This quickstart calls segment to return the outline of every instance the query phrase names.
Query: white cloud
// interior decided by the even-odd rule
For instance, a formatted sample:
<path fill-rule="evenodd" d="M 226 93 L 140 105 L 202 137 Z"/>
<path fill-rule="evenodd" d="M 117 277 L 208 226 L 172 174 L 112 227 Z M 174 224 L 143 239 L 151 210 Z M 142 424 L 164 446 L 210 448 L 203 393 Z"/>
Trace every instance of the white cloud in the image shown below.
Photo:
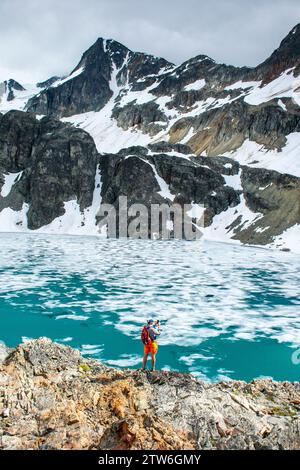
<path fill-rule="evenodd" d="M 140 50 L 164 57 L 169 60 L 178 63 L 198 54 L 207 54 L 217 60 L 238 65 L 254 65 L 263 60 L 277 47 L 280 41 L 295 24 L 300 16 L 300 5 L 298 0 L 288 0 L 284 2 L 277 0 L 212 0 L 208 2 L 200 0 L 154 0 L 150 2 L 143 0 L 50 0 L 1 0 L 0 5 L 1 29 L 0 54 L 1 58 L 0 71 L 0 80 L 10 76 L 24 83 L 29 81 L 46 79 L 51 75 L 68 73 L 77 63 L 82 53 L 100 36 L 116 39 L 134 50 Z"/>

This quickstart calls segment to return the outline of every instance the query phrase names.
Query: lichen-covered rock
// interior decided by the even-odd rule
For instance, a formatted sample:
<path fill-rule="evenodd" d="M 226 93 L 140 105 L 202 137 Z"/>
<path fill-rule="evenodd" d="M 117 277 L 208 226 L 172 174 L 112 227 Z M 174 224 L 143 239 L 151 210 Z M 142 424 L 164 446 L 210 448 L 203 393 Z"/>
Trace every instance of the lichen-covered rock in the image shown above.
<path fill-rule="evenodd" d="M 296 449 L 300 449 L 300 383 L 280 383 L 265 379 L 251 382 L 206 383 L 197 381 L 191 375 L 168 372 L 145 372 L 130 370 L 118 370 L 109 368 L 94 360 L 83 359 L 77 351 L 43 338 L 31 341 L 16 348 L 0 367 L 0 449 L 132 449 Z"/>

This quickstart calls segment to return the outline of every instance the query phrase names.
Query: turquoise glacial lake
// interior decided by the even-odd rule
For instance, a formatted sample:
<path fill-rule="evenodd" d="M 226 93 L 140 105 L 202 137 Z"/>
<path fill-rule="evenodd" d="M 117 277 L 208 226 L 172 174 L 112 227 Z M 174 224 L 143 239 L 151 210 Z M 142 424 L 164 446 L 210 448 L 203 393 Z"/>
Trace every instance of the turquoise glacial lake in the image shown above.
<path fill-rule="evenodd" d="M 134 368 L 140 368 L 143 349 L 140 339 L 141 327 L 149 317 L 160 319 L 163 324 L 157 359 L 158 369 L 190 372 L 200 379 L 211 381 L 234 379 L 250 380 L 260 377 L 272 377 L 278 380 L 300 380 L 300 364 L 291 359 L 300 344 L 300 257 L 295 254 L 212 242 L 117 240 L 107 240 L 95 237 L 18 234 L 0 234 L 0 340 L 10 347 L 31 339 L 46 336 L 60 343 L 78 348 L 84 356 L 96 358 L 111 366 Z"/>

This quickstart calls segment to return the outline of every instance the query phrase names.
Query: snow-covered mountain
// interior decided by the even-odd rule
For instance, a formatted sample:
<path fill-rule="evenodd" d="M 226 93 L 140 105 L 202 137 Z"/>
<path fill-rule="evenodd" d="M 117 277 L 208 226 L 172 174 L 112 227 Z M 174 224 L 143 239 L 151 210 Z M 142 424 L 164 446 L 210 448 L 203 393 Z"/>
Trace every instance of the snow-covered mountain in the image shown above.
<path fill-rule="evenodd" d="M 29 88 L 11 80 L 0 85 L 0 111 L 7 114 L 1 118 L 0 174 L 3 182 L 0 200 L 0 228 L 7 230 L 8 219 L 10 230 L 24 228 L 43 230 L 95 233 L 96 214 L 101 198 L 113 203 L 120 192 L 134 194 L 133 201 L 151 201 L 154 193 L 169 200 L 170 193 L 160 191 L 161 177 L 177 201 L 205 204 L 207 216 L 206 236 L 216 239 L 237 239 L 244 242 L 293 248 L 300 236 L 300 146 L 300 25 L 296 25 L 268 59 L 254 68 L 218 64 L 206 55 L 200 55 L 177 66 L 164 59 L 130 50 L 116 41 L 99 38 L 83 55 L 77 66 L 67 77 L 53 77 Z M 91 170 L 93 183 L 88 191 L 91 197 L 83 204 L 79 201 L 81 190 L 72 188 L 66 193 L 60 188 L 60 201 L 47 217 L 40 215 L 33 224 L 32 215 L 32 199 L 30 192 L 24 196 L 22 206 L 22 223 L 18 224 L 17 212 L 7 199 L 29 172 L 28 168 L 14 162 L 12 166 L 7 164 L 9 159 L 7 142 L 11 137 L 13 129 L 28 120 L 34 129 L 51 127 L 52 148 L 57 138 L 56 132 L 65 133 L 65 140 L 78 135 L 83 136 L 79 129 L 85 130 L 93 139 L 100 156 Z M 130 189 L 121 179 L 116 186 L 114 179 L 121 165 L 124 177 L 130 180 Z M 13 109 L 26 111 L 26 118 L 17 113 L 7 113 Z M 30 146 L 40 145 L 33 136 Z M 203 178 L 207 187 L 199 192 Z M 145 185 L 142 191 L 137 189 L 142 180 Z M 232 188 L 232 196 L 223 188 Z M 173 181 L 174 173 L 181 182 Z M 186 184 L 192 187 L 192 191 L 184 188 Z M 23 146 L 18 133 L 18 145 Z M 80 158 L 87 158 L 83 150 Z M 121 151 L 134 145 L 132 150 Z M 55 176 L 61 178 L 60 169 Z M 34 188 L 34 179 L 29 186 Z M 43 192 L 43 183 L 38 189 Z"/>
<path fill-rule="evenodd" d="M 93 136 L 99 152 L 117 151 L 126 145 L 143 145 L 150 142 L 163 140 L 188 144 L 196 155 L 229 155 L 243 163 L 274 169 L 300 176 L 300 159 L 294 155 L 294 147 L 300 143 L 299 111 L 300 99 L 300 27 L 298 24 L 282 42 L 277 50 L 266 61 L 254 68 L 239 68 L 218 63 L 206 56 L 198 56 L 177 67 L 165 60 L 131 51 L 117 42 L 100 39 L 86 52 L 74 70 L 68 77 L 53 84 L 29 101 L 26 109 L 44 115 L 51 115 L 68 120 L 85 129 Z"/>

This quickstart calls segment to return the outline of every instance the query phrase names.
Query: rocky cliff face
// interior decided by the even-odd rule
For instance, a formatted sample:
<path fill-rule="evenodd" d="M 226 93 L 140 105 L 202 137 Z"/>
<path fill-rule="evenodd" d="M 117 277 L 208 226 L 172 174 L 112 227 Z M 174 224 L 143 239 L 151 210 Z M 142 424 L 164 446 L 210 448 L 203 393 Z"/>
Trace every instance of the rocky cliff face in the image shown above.
<path fill-rule="evenodd" d="M 12 111 L 0 117 L 0 209 L 5 230 L 5 218 L 13 221 L 15 228 L 34 230 L 43 228 L 64 230 L 64 217 L 74 218 L 73 229 L 83 233 L 97 233 L 97 225 L 103 220 L 98 215 L 101 203 L 114 205 L 118 214 L 119 196 L 128 196 L 128 207 L 134 204 L 144 204 L 150 210 L 151 204 L 177 204 L 181 206 L 192 204 L 205 207 L 204 224 L 210 231 L 223 230 L 233 239 L 252 244 L 269 244 L 284 231 L 300 222 L 300 178 L 258 168 L 250 168 L 226 157 L 196 157 L 187 145 L 159 142 L 146 147 L 136 146 L 125 149 L 116 154 L 98 155 L 92 138 L 86 132 L 50 117 L 37 120 L 33 114 L 16 111 Z M 224 215 L 219 228 L 215 223 L 215 217 Z M 150 229 L 151 221 L 149 217 L 149 238 L 153 235 Z M 170 237 L 175 235 L 170 229 Z"/>
<path fill-rule="evenodd" d="M 246 243 L 266 245 L 270 243 L 285 230 L 300 222 L 300 179 L 272 171 L 241 166 L 235 161 L 225 157 L 185 157 L 184 155 L 175 157 L 163 152 L 152 153 L 153 149 L 162 150 L 166 145 L 161 148 L 157 145 L 148 149 L 137 147 L 123 150 L 116 155 L 105 155 L 99 160 L 102 171 L 102 202 L 112 204 L 118 208 L 118 197 L 125 194 L 128 198 L 128 204 L 141 203 L 150 208 L 151 204 L 175 203 L 183 206 L 192 202 L 205 207 L 204 222 L 205 227 L 214 227 L 213 222 L 215 216 L 224 213 L 228 214 L 225 221 L 224 230 L 231 234 L 232 238 Z M 168 185 L 168 193 L 163 192 L 159 182 L 159 177 Z M 246 206 L 251 211 L 246 217 L 244 211 Z"/>
<path fill-rule="evenodd" d="M 269 244 L 286 229 L 300 223 L 300 178 L 258 168 L 250 168 L 226 157 L 196 157 L 187 145 L 160 142 L 146 147 L 136 146 L 121 150 L 118 154 L 98 155 L 92 139 L 86 132 L 50 117 L 38 120 L 31 114 L 18 111 L 12 111 L 0 117 L 0 211 L 8 218 L 15 217 L 16 228 L 33 230 L 55 226 L 59 230 L 63 225 L 64 217 L 71 216 L 78 225 L 73 230 L 93 230 L 97 233 L 97 223 L 101 222 L 98 212 L 101 203 L 114 205 L 118 214 L 119 196 L 127 196 L 128 207 L 134 204 L 144 204 L 150 210 L 151 204 L 178 204 L 183 208 L 186 203 L 205 206 L 204 225 L 213 231 L 215 217 L 224 214 L 223 228 L 231 237 L 244 243 Z M 149 217 L 149 238 L 153 235 L 150 229 L 151 221 Z M 68 207 L 71 202 L 72 206 L 71 213 Z M 249 213 L 245 217 L 245 207 Z M 171 229 L 170 237 L 175 236 Z"/>
<path fill-rule="evenodd" d="M 300 24 L 297 24 L 282 41 L 279 46 L 271 55 L 271 56 L 256 68 L 256 77 L 264 80 L 264 84 L 271 81 L 281 73 L 288 69 L 295 68 L 295 74 L 299 76 L 300 68 L 300 59 L 299 55 L 300 49 Z"/>
<path fill-rule="evenodd" d="M 18 226 L 27 225 L 29 229 L 37 229 L 52 222 L 56 218 L 65 213 L 64 202 L 75 199 L 82 210 L 92 204 L 96 169 L 98 155 L 91 137 L 85 132 L 47 117 L 39 121 L 32 115 L 17 111 L 12 111 L 0 117 L 0 185 L 2 189 L 0 197 L 0 211 L 11 209 L 19 214 Z M 22 211 L 26 209 L 27 217 L 22 220 Z M 12 182 L 5 184 L 10 175 Z"/>
<path fill-rule="evenodd" d="M 0 449 L 34 449 L 38 450 L 61 449 L 111 449 L 115 450 L 154 449 L 300 449 L 300 383 L 280 383 L 265 379 L 249 383 L 233 382 L 212 384 L 197 381 L 189 375 L 169 372 L 148 373 L 130 370 L 111 369 L 96 361 L 83 359 L 76 350 L 53 343 L 46 338 L 29 342 L 6 354 L 0 367 Z"/>

